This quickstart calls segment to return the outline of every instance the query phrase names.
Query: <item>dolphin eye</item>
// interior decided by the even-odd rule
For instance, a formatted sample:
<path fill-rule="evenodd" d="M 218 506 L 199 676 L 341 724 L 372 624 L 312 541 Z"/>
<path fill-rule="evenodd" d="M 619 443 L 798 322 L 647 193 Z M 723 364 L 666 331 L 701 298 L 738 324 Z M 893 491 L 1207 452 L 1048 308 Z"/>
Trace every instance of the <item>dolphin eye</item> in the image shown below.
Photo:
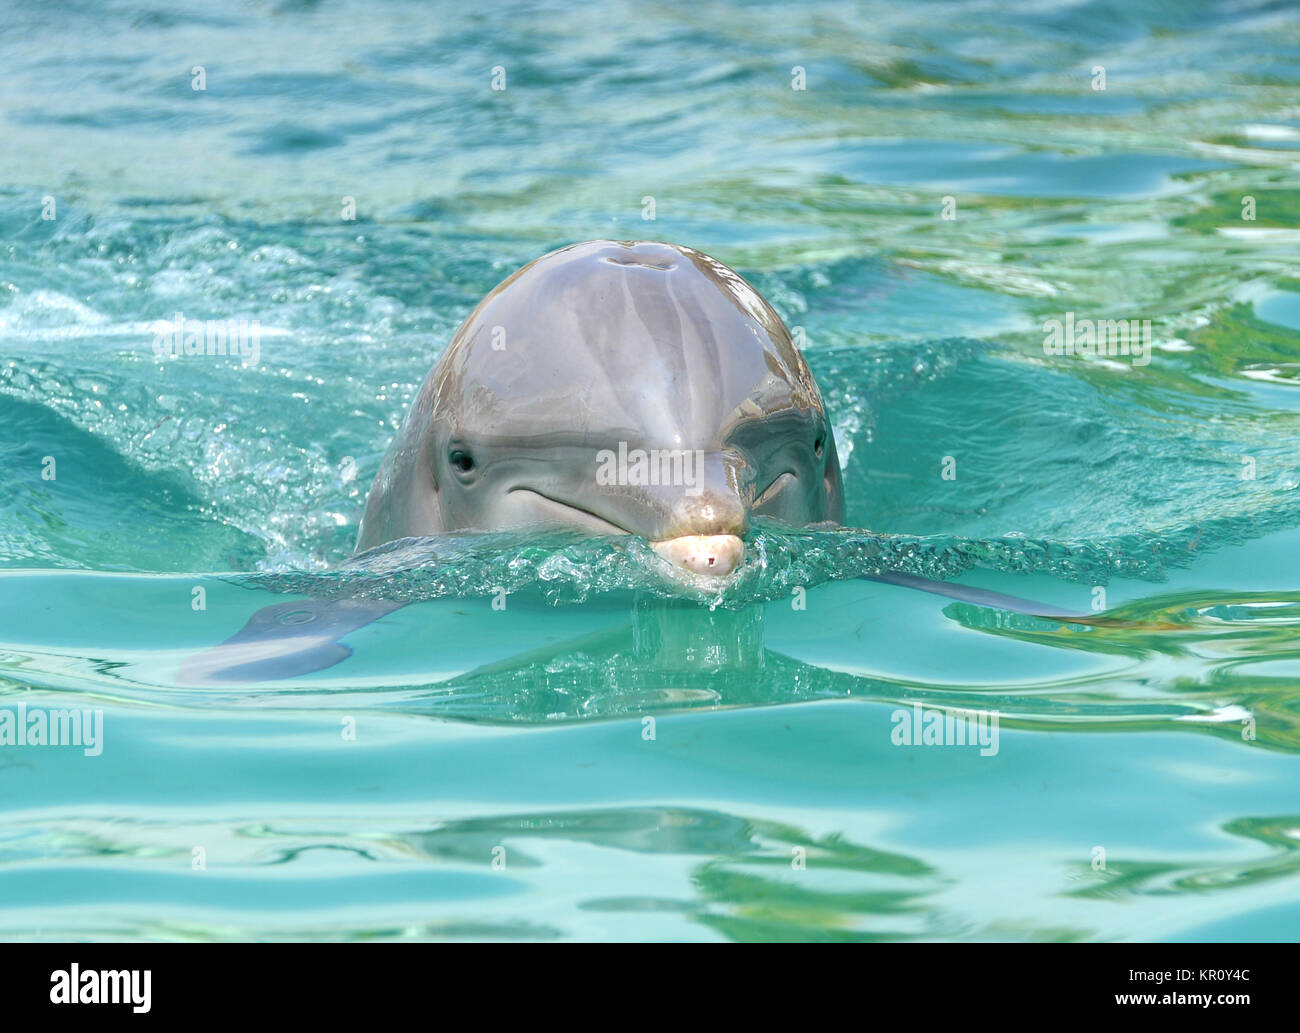
<path fill-rule="evenodd" d="M 816 457 L 820 459 L 824 454 L 826 439 L 826 435 L 824 430 L 819 432 L 814 445 L 814 450 Z"/>
<path fill-rule="evenodd" d="M 475 467 L 475 463 L 471 455 L 462 449 L 452 449 L 449 454 L 449 461 L 453 469 L 462 474 L 467 474 L 473 471 Z"/>

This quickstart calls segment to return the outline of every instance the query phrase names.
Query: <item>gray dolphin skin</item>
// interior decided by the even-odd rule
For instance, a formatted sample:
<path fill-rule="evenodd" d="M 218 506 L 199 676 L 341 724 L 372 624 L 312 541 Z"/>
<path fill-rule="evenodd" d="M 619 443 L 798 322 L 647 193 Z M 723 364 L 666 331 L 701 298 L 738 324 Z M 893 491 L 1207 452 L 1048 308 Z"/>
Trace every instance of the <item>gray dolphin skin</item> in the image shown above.
<path fill-rule="evenodd" d="M 726 575 L 740 563 L 750 516 L 758 513 L 795 525 L 842 521 L 842 487 L 834 440 L 816 383 L 778 316 L 756 290 L 730 268 L 691 247 L 649 242 L 594 241 L 559 249 L 523 267 L 490 292 L 465 321 L 423 385 L 372 486 L 357 542 L 359 552 L 395 539 L 464 529 L 499 530 L 551 525 L 602 535 L 633 533 L 645 537 L 668 559 L 696 573 Z"/>
<path fill-rule="evenodd" d="M 759 293 L 729 267 L 689 247 L 653 242 L 592 241 L 559 249 L 521 268 L 490 292 L 463 323 L 417 394 L 370 490 L 355 549 L 359 553 L 398 539 L 456 531 L 559 527 L 600 535 L 641 534 L 665 560 L 697 576 L 724 576 L 742 564 L 751 516 L 760 515 L 798 526 L 837 525 L 844 520 L 841 475 L 834 440 L 817 385 L 781 320 Z M 179 674 L 182 684 L 213 685 L 283 679 L 329 668 L 351 654 L 342 637 L 401 607 L 401 602 L 313 599 L 265 607 L 228 640 L 187 659 Z M 1060 619 L 1076 617 L 1065 610 L 993 592 L 900 574 L 882 574 L 870 579 L 1020 613 Z"/>

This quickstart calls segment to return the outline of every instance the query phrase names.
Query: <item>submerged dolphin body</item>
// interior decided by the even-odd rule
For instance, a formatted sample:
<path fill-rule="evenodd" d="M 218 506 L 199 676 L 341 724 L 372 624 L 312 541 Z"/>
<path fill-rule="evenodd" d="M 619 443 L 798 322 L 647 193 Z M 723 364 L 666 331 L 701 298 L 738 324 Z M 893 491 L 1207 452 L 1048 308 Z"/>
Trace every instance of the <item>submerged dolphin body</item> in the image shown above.
<path fill-rule="evenodd" d="M 665 243 L 596 241 L 565 247 L 530 263 L 500 283 L 470 314 L 422 386 L 370 489 L 356 547 L 358 553 L 394 540 L 453 531 L 561 527 L 598 535 L 641 534 L 668 562 L 697 575 L 726 575 L 742 563 L 751 516 L 765 516 L 796 526 L 840 524 L 843 517 L 841 475 L 834 440 L 817 385 L 779 317 L 755 289 L 728 267 L 697 250 Z M 285 678 L 329 667 L 351 654 L 340 638 L 397 608 L 397 603 L 363 604 L 315 600 L 289 608 L 296 623 L 286 630 L 279 607 L 267 607 L 229 640 L 186 661 L 180 677 L 193 685 Z M 1063 619 L 1067 612 L 997 593 L 888 573 L 876 579 L 1017 612 Z"/>

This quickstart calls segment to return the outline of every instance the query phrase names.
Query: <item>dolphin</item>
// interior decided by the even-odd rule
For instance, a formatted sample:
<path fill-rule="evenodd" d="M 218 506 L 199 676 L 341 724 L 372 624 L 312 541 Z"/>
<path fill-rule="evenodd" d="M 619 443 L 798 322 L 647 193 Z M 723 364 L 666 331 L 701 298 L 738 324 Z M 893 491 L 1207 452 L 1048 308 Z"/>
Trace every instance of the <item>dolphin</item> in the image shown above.
<path fill-rule="evenodd" d="M 455 531 L 560 527 L 596 535 L 640 534 L 669 564 L 698 577 L 726 576 L 743 563 L 750 520 L 759 515 L 794 526 L 837 526 L 843 522 L 843 489 L 834 438 L 818 386 L 782 321 L 758 291 L 726 265 L 691 247 L 660 242 L 599 240 L 575 244 L 543 255 L 506 278 L 472 310 L 422 384 L 370 488 L 356 543 L 358 554 L 396 540 Z M 398 608 L 400 604 L 310 600 L 259 611 L 235 637 L 186 661 L 180 676 L 190 685 L 281 678 L 329 667 L 351 654 L 340 638 Z M 899 574 L 881 574 L 876 580 L 1031 615 L 1065 619 L 1079 615 L 1016 597 Z"/>
<path fill-rule="evenodd" d="M 778 315 L 754 288 L 724 264 L 693 248 L 663 243 L 601 240 L 560 248 L 526 265 L 490 292 L 464 322 L 422 386 L 371 487 L 357 542 L 358 552 L 398 539 L 466 529 L 501 530 L 550 525 L 599 534 L 636 534 L 648 539 L 659 554 L 693 573 L 723 576 L 741 564 L 751 515 L 768 516 L 796 526 L 843 521 L 841 474 L 831 427 L 816 382 Z"/>

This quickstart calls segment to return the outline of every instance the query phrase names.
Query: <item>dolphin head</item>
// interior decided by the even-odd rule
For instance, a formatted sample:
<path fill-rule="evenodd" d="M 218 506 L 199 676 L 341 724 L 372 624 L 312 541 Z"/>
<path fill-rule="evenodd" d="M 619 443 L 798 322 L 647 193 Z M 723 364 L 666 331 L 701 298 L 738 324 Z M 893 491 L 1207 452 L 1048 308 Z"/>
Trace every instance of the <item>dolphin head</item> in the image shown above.
<path fill-rule="evenodd" d="M 461 529 L 499 530 L 546 525 L 574 528 L 594 534 L 638 534 L 674 563 L 698 573 L 727 574 L 741 562 L 751 516 L 764 515 L 796 526 L 843 519 L 840 474 L 832 432 L 814 379 L 778 316 L 756 290 L 725 265 L 694 249 L 665 243 L 593 241 L 554 251 L 517 271 L 487 295 L 460 328 L 417 396 L 370 492 L 357 551 L 403 537 Z"/>

